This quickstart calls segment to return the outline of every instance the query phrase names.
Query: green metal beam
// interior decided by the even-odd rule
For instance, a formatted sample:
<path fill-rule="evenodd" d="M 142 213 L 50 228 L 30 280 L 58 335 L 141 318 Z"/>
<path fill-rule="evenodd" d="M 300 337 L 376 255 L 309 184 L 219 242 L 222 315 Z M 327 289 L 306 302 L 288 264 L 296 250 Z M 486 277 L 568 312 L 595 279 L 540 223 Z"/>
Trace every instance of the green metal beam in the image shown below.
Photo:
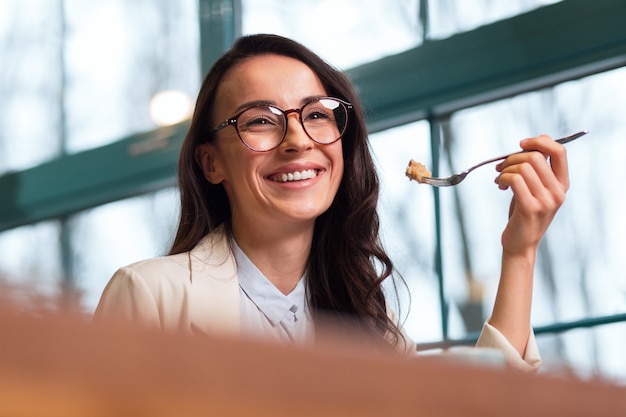
<path fill-rule="evenodd" d="M 623 28 L 626 14 L 626 0 L 566 0 L 565 1 L 442 40 L 428 42 L 418 48 L 352 69 L 347 74 L 353 79 L 366 107 L 371 130 L 377 130 L 419 118 L 428 112 L 441 115 L 461 107 L 531 88 L 581 76 L 626 64 L 626 32 Z M 110 145 L 77 154 L 65 156 L 33 168 L 0 176 L 0 230 L 70 214 L 98 205 L 174 184 L 178 149 L 186 130 L 183 125 L 130 136 Z M 203 73 L 233 41 L 239 30 L 239 0 L 200 0 L 200 14 L 202 67 Z"/>
<path fill-rule="evenodd" d="M 199 0 L 199 9 L 201 68 L 203 75 L 206 74 L 215 61 L 231 46 L 234 41 L 241 33 L 241 15 L 240 11 L 241 7 L 240 0 Z"/>
<path fill-rule="evenodd" d="M 429 41 L 417 48 L 346 71 L 357 86 L 368 115 L 371 130 L 375 131 L 425 117 L 425 114 L 444 115 L 461 108 L 621 66 L 626 65 L 626 0 L 567 0 L 441 40 Z"/>
<path fill-rule="evenodd" d="M 84 209 L 146 192 L 152 191 L 175 183 L 177 156 L 187 128 L 186 123 L 130 137 L 106 146 L 72 155 L 63 156 L 33 168 L 0 176 L 0 231 L 25 224 L 73 213 Z"/>

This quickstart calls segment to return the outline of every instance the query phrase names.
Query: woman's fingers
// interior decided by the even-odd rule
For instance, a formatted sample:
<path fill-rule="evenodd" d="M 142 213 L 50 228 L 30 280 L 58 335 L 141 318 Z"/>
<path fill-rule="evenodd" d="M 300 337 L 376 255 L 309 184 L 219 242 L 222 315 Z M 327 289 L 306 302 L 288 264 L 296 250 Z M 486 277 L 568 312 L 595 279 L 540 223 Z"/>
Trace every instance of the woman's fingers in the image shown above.
<path fill-rule="evenodd" d="M 516 196 L 523 202 L 535 200 L 541 201 L 548 205 L 547 210 L 551 206 L 559 206 L 562 202 L 566 188 L 557 177 L 543 155 L 537 152 L 528 152 L 518 157 L 514 162 L 508 161 L 506 166 L 502 167 L 500 174 L 496 181 L 501 189 L 512 188 Z"/>
<path fill-rule="evenodd" d="M 569 179 L 566 156 L 563 146 L 555 142 L 549 136 L 540 136 L 522 141 L 522 148 L 527 151 L 510 156 L 496 167 L 499 174 L 495 181 L 501 189 L 511 189 L 514 195 L 510 211 L 509 221 L 503 235 L 504 249 L 510 252 L 520 253 L 536 247 L 547 229 L 557 211 L 565 199 L 565 193 L 569 185 Z"/>
<path fill-rule="evenodd" d="M 566 190 L 569 188 L 569 176 L 566 148 L 545 134 L 534 138 L 525 139 L 520 142 L 521 148 L 527 152 L 512 155 L 496 167 L 500 172 L 507 167 L 527 161 L 531 158 L 538 157 L 529 151 L 536 151 L 542 154 L 544 159 L 548 160 L 549 166 L 554 177 Z M 552 178 L 552 175 L 542 176 L 546 179 Z M 541 165 L 534 164 L 535 168 Z M 540 159 L 534 159 L 537 163 Z M 546 170 L 541 172 L 547 174 Z M 546 183 L 547 186 L 551 184 Z"/>

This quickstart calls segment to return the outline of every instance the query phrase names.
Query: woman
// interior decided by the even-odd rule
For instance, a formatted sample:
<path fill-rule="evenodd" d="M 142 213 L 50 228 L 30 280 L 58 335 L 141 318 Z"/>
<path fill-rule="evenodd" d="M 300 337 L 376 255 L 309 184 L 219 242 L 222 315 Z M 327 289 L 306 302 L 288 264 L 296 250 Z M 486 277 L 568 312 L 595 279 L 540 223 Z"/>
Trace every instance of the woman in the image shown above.
<path fill-rule="evenodd" d="M 202 84 L 190 129 L 182 147 L 179 162 L 179 183 L 182 202 L 180 224 L 169 256 L 136 263 L 117 271 L 105 290 L 95 314 L 98 319 L 119 319 L 162 329 L 202 333 L 231 332 L 300 343 L 312 339 L 315 324 L 326 316 L 354 319 L 369 332 L 403 352 L 414 352 L 414 346 L 388 309 L 381 283 L 393 273 L 393 264 L 379 243 L 377 207 L 379 184 L 368 146 L 366 126 L 358 99 L 348 79 L 299 43 L 272 34 L 242 37 L 213 67 Z M 503 234 L 502 274 L 493 313 L 484 327 L 477 345 L 500 348 L 511 365 L 533 370 L 540 362 L 530 324 L 530 311 L 534 265 L 538 244 L 562 202 L 568 185 L 567 163 L 564 148 L 545 135 L 520 142 L 523 149 L 537 151 L 515 154 L 497 166 L 499 188 L 514 190 L 509 222 Z"/>

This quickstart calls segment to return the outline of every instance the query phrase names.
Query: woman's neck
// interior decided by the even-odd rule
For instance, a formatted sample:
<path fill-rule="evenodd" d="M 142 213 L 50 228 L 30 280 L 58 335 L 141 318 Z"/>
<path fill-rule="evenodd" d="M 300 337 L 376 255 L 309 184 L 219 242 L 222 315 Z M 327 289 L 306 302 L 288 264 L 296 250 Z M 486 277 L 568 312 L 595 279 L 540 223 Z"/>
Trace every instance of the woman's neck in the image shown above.
<path fill-rule="evenodd" d="M 253 263 L 278 290 L 287 295 L 293 290 L 305 271 L 311 248 L 314 225 L 314 221 L 309 225 L 302 225 L 291 227 L 283 225 L 279 228 L 248 227 L 244 225 L 233 224 L 232 231 L 237 244 Z"/>

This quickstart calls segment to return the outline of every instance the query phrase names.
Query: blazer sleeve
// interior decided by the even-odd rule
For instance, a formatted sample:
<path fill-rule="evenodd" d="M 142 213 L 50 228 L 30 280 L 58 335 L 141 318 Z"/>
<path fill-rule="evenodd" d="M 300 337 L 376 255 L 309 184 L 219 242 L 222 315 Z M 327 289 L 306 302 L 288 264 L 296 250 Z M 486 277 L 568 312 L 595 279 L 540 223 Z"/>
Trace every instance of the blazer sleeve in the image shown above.
<path fill-rule="evenodd" d="M 113 322 L 137 325 L 147 328 L 160 329 L 160 323 L 159 311 L 157 303 L 145 282 L 136 271 L 127 267 L 118 269 L 105 288 L 94 314 L 94 322 Z"/>
<path fill-rule="evenodd" d="M 476 344 L 476 348 L 485 348 L 491 350 L 496 350 L 500 353 L 495 358 L 492 353 L 488 356 L 489 363 L 502 363 L 502 361 L 509 367 L 526 372 L 536 372 L 541 364 L 541 359 L 533 330 L 530 333 L 523 358 L 504 336 L 504 335 L 486 321 Z M 397 347 L 398 350 L 408 356 L 413 356 L 417 354 L 415 342 L 398 323 L 402 337 Z M 458 358 L 465 357 L 466 360 L 472 361 L 476 361 L 476 358 L 472 356 L 468 350 L 464 349 L 451 349 L 446 353 L 450 353 Z M 393 311 L 388 311 L 389 317 L 397 323 L 395 315 Z"/>
<path fill-rule="evenodd" d="M 501 351 L 507 364 L 512 367 L 524 371 L 533 372 L 537 371 L 541 363 L 541 359 L 534 333 L 531 329 L 523 358 L 518 352 L 502 334 L 502 333 L 486 321 L 483 326 L 482 331 L 476 344 L 476 347 L 496 348 Z"/>

